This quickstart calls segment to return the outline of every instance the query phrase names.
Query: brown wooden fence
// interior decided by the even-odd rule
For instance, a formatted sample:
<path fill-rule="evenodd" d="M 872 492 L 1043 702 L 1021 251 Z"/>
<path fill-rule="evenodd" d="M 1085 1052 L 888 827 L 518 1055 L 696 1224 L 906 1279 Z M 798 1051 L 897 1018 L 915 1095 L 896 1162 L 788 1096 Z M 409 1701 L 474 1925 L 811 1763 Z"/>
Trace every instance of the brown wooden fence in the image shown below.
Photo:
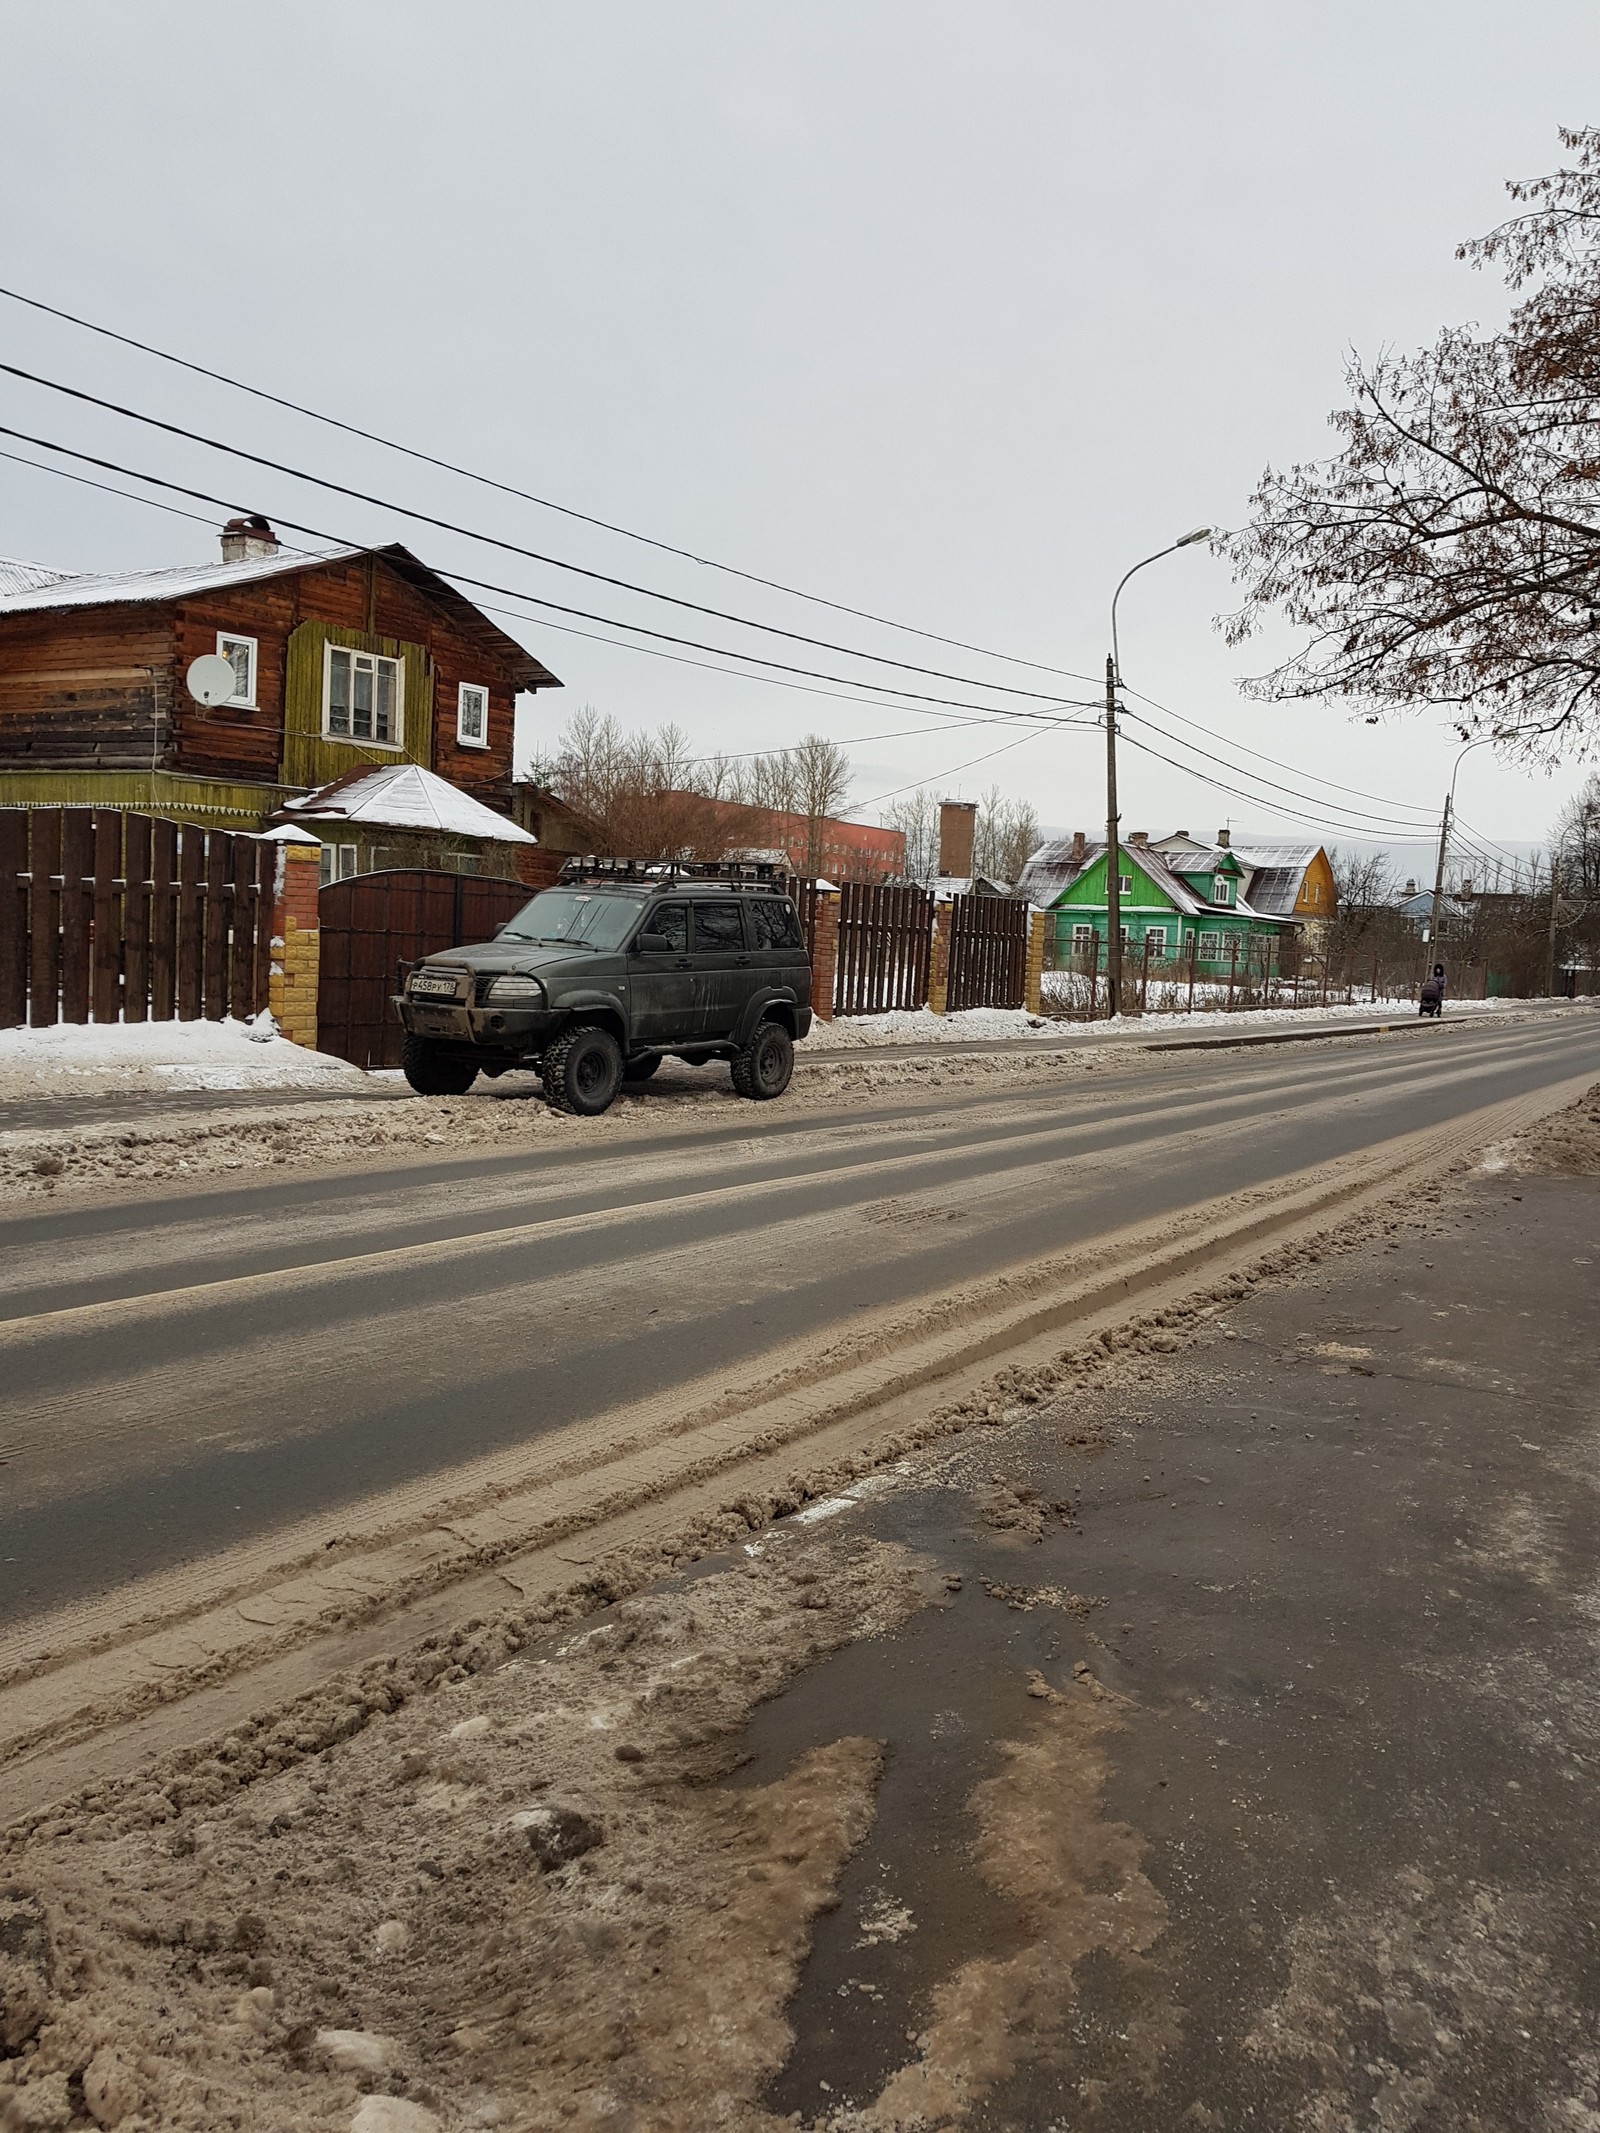
<path fill-rule="evenodd" d="M 104 808 L 0 809 L 0 1026 L 241 1017 L 267 1004 L 276 846 L 257 838 Z"/>
<path fill-rule="evenodd" d="M 416 869 L 397 869 L 349 878 L 321 889 L 319 898 L 320 952 L 318 999 L 318 1048 L 365 1068 L 394 1066 L 400 1063 L 403 1032 L 389 1003 L 406 965 L 436 951 L 487 940 L 528 902 L 531 891 L 521 882 Z"/>
<path fill-rule="evenodd" d="M 1029 915 L 1029 904 L 1019 898 L 970 894 L 954 897 L 950 918 L 947 1011 L 954 1012 L 977 1007 L 1020 1008 L 1025 1002 Z"/>
<path fill-rule="evenodd" d="M 839 936 L 834 1008 L 836 1016 L 865 1015 L 923 1007 L 927 1002 L 934 899 L 924 888 L 846 882 L 840 887 Z"/>

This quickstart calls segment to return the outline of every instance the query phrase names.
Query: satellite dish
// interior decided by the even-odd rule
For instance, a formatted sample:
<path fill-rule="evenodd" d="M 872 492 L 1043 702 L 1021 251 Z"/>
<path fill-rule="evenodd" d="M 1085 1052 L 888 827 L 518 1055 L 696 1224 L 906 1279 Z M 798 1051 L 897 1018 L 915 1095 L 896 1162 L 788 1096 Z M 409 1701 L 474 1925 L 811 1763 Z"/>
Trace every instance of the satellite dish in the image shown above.
<path fill-rule="evenodd" d="M 217 707 L 233 699 L 237 689 L 238 676 L 232 663 L 220 653 L 200 655 L 192 661 L 187 670 L 186 685 L 191 696 L 204 707 Z"/>

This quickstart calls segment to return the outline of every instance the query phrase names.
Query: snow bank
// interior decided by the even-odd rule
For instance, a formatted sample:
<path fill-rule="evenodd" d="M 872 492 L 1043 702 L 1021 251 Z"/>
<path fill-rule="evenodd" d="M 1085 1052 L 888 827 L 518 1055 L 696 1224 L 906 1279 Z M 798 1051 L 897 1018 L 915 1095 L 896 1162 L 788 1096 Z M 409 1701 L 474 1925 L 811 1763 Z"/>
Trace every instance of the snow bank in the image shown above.
<path fill-rule="evenodd" d="M 1242 1010 L 1198 1010 L 1193 1013 L 1151 1011 L 1140 1017 L 1123 1016 L 1112 1023 L 1035 1017 L 1022 1010 L 976 1009 L 938 1017 L 926 1009 L 865 1017 L 844 1017 L 830 1024 L 815 1022 L 804 1046 L 807 1053 L 878 1046 L 1007 1040 L 1027 1042 L 1094 1033 L 1167 1038 L 1190 1030 L 1237 1029 L 1285 1024 L 1348 1020 L 1359 1023 L 1417 1015 L 1416 1000 L 1410 997 L 1331 1006 Z M 1514 1010 L 1529 1003 L 1489 999 L 1481 1002 L 1447 1001 L 1446 1018 Z"/>
<path fill-rule="evenodd" d="M 366 1074 L 341 1059 L 307 1050 L 280 1037 L 266 1011 L 251 1020 L 94 1024 L 0 1030 L 0 1097 L 86 1096 L 132 1089 L 226 1091 L 280 1088 L 353 1089 L 367 1086 Z"/>

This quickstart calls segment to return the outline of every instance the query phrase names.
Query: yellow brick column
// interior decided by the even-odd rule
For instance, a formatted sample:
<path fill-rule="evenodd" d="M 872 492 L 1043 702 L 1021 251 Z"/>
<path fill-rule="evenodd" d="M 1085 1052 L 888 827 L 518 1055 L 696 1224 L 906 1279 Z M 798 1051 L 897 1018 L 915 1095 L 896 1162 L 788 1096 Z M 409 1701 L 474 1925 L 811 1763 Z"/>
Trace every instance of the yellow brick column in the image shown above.
<path fill-rule="evenodd" d="M 954 905 L 946 900 L 935 903 L 930 950 L 928 989 L 928 1007 L 933 1013 L 942 1015 L 947 1011 L 950 938 Z"/>
<path fill-rule="evenodd" d="M 1049 915 L 1043 908 L 1030 911 L 1025 980 L 1025 1008 L 1028 1013 L 1037 1016 L 1042 1014 L 1042 983 L 1045 941 Z"/>
<path fill-rule="evenodd" d="M 274 904 L 272 951 L 268 1004 L 282 1037 L 312 1050 L 317 1047 L 320 950 L 319 897 L 321 846 L 316 843 L 284 842 L 279 845 Z"/>

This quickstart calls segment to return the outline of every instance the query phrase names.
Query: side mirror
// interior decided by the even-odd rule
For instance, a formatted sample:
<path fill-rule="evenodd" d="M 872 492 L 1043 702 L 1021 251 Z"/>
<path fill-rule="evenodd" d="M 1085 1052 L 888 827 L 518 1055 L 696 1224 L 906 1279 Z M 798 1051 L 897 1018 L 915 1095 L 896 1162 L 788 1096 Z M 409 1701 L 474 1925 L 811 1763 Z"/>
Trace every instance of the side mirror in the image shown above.
<path fill-rule="evenodd" d="M 644 932 L 637 936 L 634 944 L 636 953 L 668 954 L 672 952 L 672 944 L 667 937 L 658 933 Z"/>

